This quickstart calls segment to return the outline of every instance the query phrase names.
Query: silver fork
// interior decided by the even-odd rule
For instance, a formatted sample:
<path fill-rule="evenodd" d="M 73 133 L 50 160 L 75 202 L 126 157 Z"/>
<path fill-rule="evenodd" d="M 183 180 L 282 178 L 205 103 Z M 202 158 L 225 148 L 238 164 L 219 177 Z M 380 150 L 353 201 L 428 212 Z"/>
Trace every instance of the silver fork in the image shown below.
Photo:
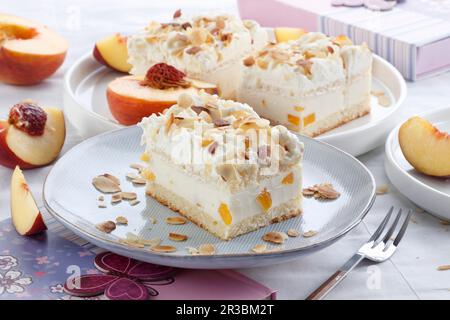
<path fill-rule="evenodd" d="M 395 230 L 402 215 L 402 210 L 401 208 L 388 229 L 388 223 L 393 213 L 394 207 L 391 207 L 387 214 L 377 229 L 366 243 L 360 247 L 357 253 L 352 257 L 336 272 L 329 278 L 317 289 L 306 298 L 306 300 L 320 300 L 326 295 L 338 284 L 364 259 L 368 259 L 377 263 L 385 261 L 393 255 L 398 245 L 405 233 L 409 221 L 412 214 L 410 209 L 395 237 L 393 235 Z M 387 229 L 387 231 L 382 237 L 383 232 Z"/>

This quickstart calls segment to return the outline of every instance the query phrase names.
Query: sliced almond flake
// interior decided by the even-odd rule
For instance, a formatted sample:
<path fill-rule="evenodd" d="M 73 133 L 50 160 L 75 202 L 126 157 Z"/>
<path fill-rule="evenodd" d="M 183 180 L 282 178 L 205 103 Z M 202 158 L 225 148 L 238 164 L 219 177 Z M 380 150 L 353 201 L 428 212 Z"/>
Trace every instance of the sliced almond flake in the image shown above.
<path fill-rule="evenodd" d="M 167 224 L 176 225 L 181 225 L 186 223 L 188 221 L 185 218 L 177 216 L 172 216 L 174 217 L 167 217 L 165 221 L 166 221 Z"/>
<path fill-rule="evenodd" d="M 119 179 L 113 175 L 109 174 L 110 173 L 106 173 L 102 175 L 100 176 L 102 176 L 108 179 L 109 179 L 114 182 L 118 185 L 120 185 L 120 179 Z"/>
<path fill-rule="evenodd" d="M 140 238 L 139 238 L 138 242 L 144 245 L 152 247 L 157 246 L 161 243 L 161 239 L 158 237 L 150 239 Z"/>
<path fill-rule="evenodd" d="M 133 184 L 140 185 L 145 185 L 146 183 L 146 179 L 142 178 L 134 178 L 136 179 L 132 179 L 131 181 Z"/>
<path fill-rule="evenodd" d="M 371 91 L 371 94 L 376 97 L 381 96 L 386 94 L 382 91 Z"/>
<path fill-rule="evenodd" d="M 298 230 L 294 229 L 289 229 L 287 233 L 288 236 L 291 237 L 296 237 L 300 236 L 300 232 Z"/>
<path fill-rule="evenodd" d="M 391 100 L 389 96 L 383 95 L 382 96 L 378 96 L 378 104 L 384 107 L 386 107 L 390 106 L 391 102 Z"/>
<path fill-rule="evenodd" d="M 98 201 L 97 204 L 99 208 L 107 208 L 107 206 L 104 201 Z"/>
<path fill-rule="evenodd" d="M 158 245 L 151 248 L 151 250 L 155 252 L 164 253 L 169 253 L 174 252 L 176 251 L 176 247 L 165 245 Z"/>
<path fill-rule="evenodd" d="M 450 265 L 440 265 L 442 266 L 438 266 L 437 270 L 439 271 L 443 271 L 450 270 Z"/>
<path fill-rule="evenodd" d="M 311 187 L 305 188 L 302 192 L 304 196 L 314 196 L 314 198 L 319 199 L 327 199 L 331 200 L 336 199 L 340 196 L 339 192 L 335 190 L 331 183 L 323 183 L 321 184 L 317 184 Z"/>
<path fill-rule="evenodd" d="M 117 216 L 115 220 L 116 220 L 116 224 L 124 225 L 128 225 L 128 221 L 126 217 L 122 216 Z"/>
<path fill-rule="evenodd" d="M 134 206 L 140 203 L 140 201 L 138 200 L 133 200 L 129 201 L 129 204 L 132 206 Z"/>
<path fill-rule="evenodd" d="M 378 195 L 382 195 L 387 193 L 389 189 L 387 185 L 381 185 L 376 188 L 376 194 Z"/>
<path fill-rule="evenodd" d="M 277 244 L 281 244 L 285 242 L 288 237 L 284 232 L 268 232 L 261 238 L 265 241 Z"/>
<path fill-rule="evenodd" d="M 211 255 L 215 254 L 215 247 L 211 244 L 204 244 L 200 245 L 198 250 L 201 255 Z"/>
<path fill-rule="evenodd" d="M 106 233 L 110 233 L 114 230 L 116 229 L 116 224 L 112 221 L 106 221 L 98 224 L 96 224 L 96 228 L 101 231 Z"/>
<path fill-rule="evenodd" d="M 145 168 L 144 167 L 142 164 L 135 163 L 133 164 L 132 165 L 131 163 L 130 168 L 135 169 L 139 171 L 141 171 Z"/>
<path fill-rule="evenodd" d="M 142 244 L 128 239 L 121 239 L 123 238 L 119 239 L 119 243 L 132 247 L 137 248 L 142 248 L 146 247 Z"/>
<path fill-rule="evenodd" d="M 186 247 L 186 250 L 190 253 L 188 254 L 194 255 L 198 255 L 199 253 L 198 249 L 194 247 Z"/>
<path fill-rule="evenodd" d="M 121 192 L 120 194 L 123 200 L 135 200 L 137 198 L 137 194 L 133 192 Z"/>
<path fill-rule="evenodd" d="M 117 194 L 113 194 L 111 198 L 111 204 L 116 204 L 122 201 L 122 198 L 121 193 L 115 193 Z"/>
<path fill-rule="evenodd" d="M 307 238 L 315 236 L 318 232 L 313 230 L 309 230 L 309 231 L 303 233 L 303 237 Z"/>
<path fill-rule="evenodd" d="M 104 201 L 105 200 L 103 195 L 99 195 L 97 198 L 98 201 Z"/>
<path fill-rule="evenodd" d="M 182 241 L 186 241 L 188 238 L 188 236 L 183 234 L 173 233 L 169 233 L 169 239 L 173 241 L 181 242 Z"/>
<path fill-rule="evenodd" d="M 252 251 L 256 253 L 262 253 L 266 251 L 267 249 L 267 245 L 265 244 L 258 244 L 253 247 L 252 247 L 251 251 Z"/>
<path fill-rule="evenodd" d="M 440 224 L 447 226 L 450 225 L 450 221 L 442 220 L 440 220 Z"/>
<path fill-rule="evenodd" d="M 131 180 L 136 179 L 140 179 L 140 176 L 138 174 L 134 173 L 128 173 L 126 176 L 126 178 Z"/>
<path fill-rule="evenodd" d="M 121 191 L 120 187 L 118 184 L 111 180 L 103 176 L 98 176 L 94 178 L 93 177 L 92 183 L 97 190 L 104 193 L 116 193 Z"/>

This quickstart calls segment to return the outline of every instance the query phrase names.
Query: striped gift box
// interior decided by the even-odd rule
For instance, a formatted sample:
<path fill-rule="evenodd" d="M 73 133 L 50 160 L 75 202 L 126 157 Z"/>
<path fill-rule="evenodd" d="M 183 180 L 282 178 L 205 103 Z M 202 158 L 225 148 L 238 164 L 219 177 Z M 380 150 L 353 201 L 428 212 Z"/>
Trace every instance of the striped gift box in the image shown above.
<path fill-rule="evenodd" d="M 329 0 L 238 0 L 238 5 L 241 16 L 246 19 L 253 19 L 268 27 L 284 26 L 304 28 L 309 31 L 320 31 L 331 36 L 345 34 L 356 43 L 366 42 L 372 51 L 389 61 L 399 70 L 406 79 L 414 81 L 427 76 L 450 69 L 450 0 L 408 0 L 389 11 L 372 11 L 364 7 L 351 8 L 347 7 L 332 7 Z"/>

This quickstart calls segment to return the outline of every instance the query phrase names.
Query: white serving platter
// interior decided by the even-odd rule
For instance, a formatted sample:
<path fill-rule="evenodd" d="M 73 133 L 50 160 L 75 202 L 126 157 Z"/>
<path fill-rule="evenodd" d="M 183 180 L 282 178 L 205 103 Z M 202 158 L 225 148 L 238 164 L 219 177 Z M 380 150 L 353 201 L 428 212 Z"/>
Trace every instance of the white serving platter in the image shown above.
<path fill-rule="evenodd" d="M 394 186 L 403 194 L 413 202 L 428 212 L 444 220 L 450 220 L 450 177 L 446 178 L 440 178 L 428 176 L 418 172 L 407 162 L 401 150 L 398 139 L 398 134 L 401 123 L 390 133 L 385 146 L 385 168 L 387 175 Z M 450 107 L 445 107 L 420 115 L 424 118 L 428 120 L 443 131 L 450 132 Z"/>

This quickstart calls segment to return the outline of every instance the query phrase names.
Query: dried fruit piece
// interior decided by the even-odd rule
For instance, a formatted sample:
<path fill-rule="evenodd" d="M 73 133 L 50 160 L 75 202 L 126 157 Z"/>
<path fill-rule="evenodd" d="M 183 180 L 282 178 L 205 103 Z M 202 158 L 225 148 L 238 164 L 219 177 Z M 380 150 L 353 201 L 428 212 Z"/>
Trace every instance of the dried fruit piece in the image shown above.
<path fill-rule="evenodd" d="M 188 221 L 185 218 L 177 216 L 172 216 L 174 217 L 167 217 L 166 219 L 166 223 L 173 225 L 181 225 L 186 223 Z"/>
<path fill-rule="evenodd" d="M 300 233 L 298 230 L 294 229 L 289 229 L 287 233 L 288 236 L 291 237 L 297 237 L 301 234 Z"/>
<path fill-rule="evenodd" d="M 157 63 L 148 69 L 144 80 L 139 83 L 145 86 L 149 86 L 153 88 L 162 90 L 170 88 L 180 88 L 178 87 L 186 88 L 190 86 L 190 83 L 185 79 L 186 75 L 181 71 L 172 66 L 165 63 Z"/>
<path fill-rule="evenodd" d="M 18 129 L 27 133 L 32 136 L 39 136 L 43 135 L 47 119 L 47 115 L 45 111 L 40 107 L 36 104 L 31 102 L 23 102 L 14 105 L 10 110 L 9 115 L 8 122 L 13 125 Z"/>
<path fill-rule="evenodd" d="M 292 172 L 291 172 L 282 179 L 282 184 L 284 185 L 293 184 L 294 180 L 294 176 Z"/>
<path fill-rule="evenodd" d="M 170 240 L 179 242 L 186 241 L 188 238 L 188 236 L 183 234 L 173 233 L 169 233 L 169 238 Z"/>
<path fill-rule="evenodd" d="M 230 225 L 232 222 L 232 216 L 227 204 L 223 203 L 221 203 L 219 207 L 218 211 L 225 225 Z"/>
<path fill-rule="evenodd" d="M 215 247 L 211 244 L 204 244 L 200 245 L 198 250 L 201 255 L 211 255 L 215 254 Z"/>
<path fill-rule="evenodd" d="M 125 200 L 135 200 L 137 198 L 137 194 L 133 192 L 121 192 L 120 194 L 122 199 Z"/>
<path fill-rule="evenodd" d="M 307 238 L 315 236 L 317 233 L 317 231 L 311 230 L 308 231 L 303 233 L 303 237 Z"/>
<path fill-rule="evenodd" d="M 155 174 L 148 168 L 147 168 L 143 170 L 142 169 L 141 176 L 144 178 L 149 181 L 154 181 L 156 178 Z M 134 180 L 136 180 L 135 178 Z"/>
<path fill-rule="evenodd" d="M 266 212 L 270 209 L 272 205 L 272 201 L 271 194 L 265 189 L 263 189 L 263 190 L 256 198 L 260 205 L 262 209 Z"/>
<path fill-rule="evenodd" d="M 288 122 L 292 124 L 293 125 L 298 127 L 300 124 L 300 117 L 290 114 L 288 114 L 287 117 L 288 118 Z"/>
<path fill-rule="evenodd" d="M 162 253 L 168 253 L 175 252 L 177 249 L 175 247 L 166 245 L 156 245 L 158 246 L 151 247 L 151 250 L 155 252 Z"/>
<path fill-rule="evenodd" d="M 255 59 L 251 56 L 248 57 L 243 60 L 244 67 L 245 66 L 249 67 L 255 64 Z"/>
<path fill-rule="evenodd" d="M 304 107 L 299 106 L 295 106 L 294 109 L 295 111 L 300 112 L 304 111 Z"/>
<path fill-rule="evenodd" d="M 304 127 L 305 127 L 315 122 L 316 119 L 315 114 L 316 113 L 312 113 L 304 117 L 303 122 Z"/>
<path fill-rule="evenodd" d="M 213 142 L 215 141 L 211 139 L 203 139 L 201 143 L 201 146 L 204 147 L 205 147 L 209 145 Z"/>
<path fill-rule="evenodd" d="M 277 244 L 283 244 L 286 240 L 289 237 L 283 232 L 268 232 L 261 238 L 265 241 Z"/>
<path fill-rule="evenodd" d="M 122 216 L 117 216 L 115 220 L 116 220 L 116 224 L 127 225 L 128 223 L 128 221 L 126 217 Z"/>
<path fill-rule="evenodd" d="M 149 162 L 150 158 L 150 155 L 146 152 L 145 152 L 141 154 L 140 160 L 145 162 Z"/>
<path fill-rule="evenodd" d="M 351 40 L 346 36 L 344 35 L 339 35 L 333 39 L 333 42 L 339 46 L 347 45 L 351 45 L 353 44 Z"/>
<path fill-rule="evenodd" d="M 267 69 L 268 65 L 268 62 L 266 60 L 262 59 L 257 59 L 257 64 L 260 68 L 264 70 Z"/>
<path fill-rule="evenodd" d="M 264 253 L 267 249 L 267 245 L 265 244 L 258 244 L 253 247 L 252 247 L 251 251 L 252 251 L 256 253 Z"/>
<path fill-rule="evenodd" d="M 101 223 L 100 223 L 96 225 L 96 228 L 101 231 L 106 233 L 110 233 L 114 230 L 116 229 L 116 224 L 112 221 L 106 221 Z"/>
<path fill-rule="evenodd" d="M 109 179 L 104 176 L 96 176 L 92 181 L 92 183 L 97 190 L 104 193 L 116 193 L 121 191 L 120 186 L 116 183 L 110 179 Z"/>

